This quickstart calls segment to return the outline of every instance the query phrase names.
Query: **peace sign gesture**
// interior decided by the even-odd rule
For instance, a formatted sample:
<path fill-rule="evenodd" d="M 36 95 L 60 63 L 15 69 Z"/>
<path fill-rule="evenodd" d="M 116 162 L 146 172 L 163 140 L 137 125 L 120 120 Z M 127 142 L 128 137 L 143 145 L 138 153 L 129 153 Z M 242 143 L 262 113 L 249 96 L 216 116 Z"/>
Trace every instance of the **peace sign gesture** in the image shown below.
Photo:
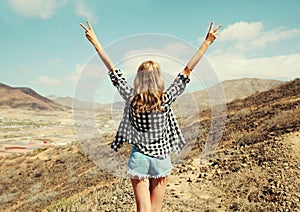
<path fill-rule="evenodd" d="M 87 19 L 87 23 L 88 27 L 87 28 L 84 24 L 80 23 L 80 25 L 85 31 L 86 36 L 87 38 L 93 45 L 96 49 L 100 47 L 100 44 L 97 38 L 89 21 Z"/>
<path fill-rule="evenodd" d="M 218 25 L 214 30 L 213 28 L 214 22 L 211 22 L 209 29 L 209 30 L 206 36 L 205 41 L 207 41 L 209 45 L 213 43 L 217 36 L 218 31 L 221 27 L 221 25 Z"/>
<path fill-rule="evenodd" d="M 98 40 L 89 21 L 87 19 L 87 23 L 88 27 L 87 28 L 84 24 L 80 23 L 80 25 L 85 31 L 86 36 L 88 40 L 92 43 L 101 59 L 105 65 L 108 69 L 110 71 L 114 71 L 114 65 L 113 63 L 102 47 L 102 46 Z"/>

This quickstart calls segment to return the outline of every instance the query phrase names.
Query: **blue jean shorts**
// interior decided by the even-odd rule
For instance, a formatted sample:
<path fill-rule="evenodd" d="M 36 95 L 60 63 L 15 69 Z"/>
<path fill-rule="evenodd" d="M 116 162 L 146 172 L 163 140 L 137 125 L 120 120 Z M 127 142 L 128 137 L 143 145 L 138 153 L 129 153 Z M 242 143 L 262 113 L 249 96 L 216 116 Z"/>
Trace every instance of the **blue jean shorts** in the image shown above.
<path fill-rule="evenodd" d="M 173 167 L 171 161 L 170 156 L 164 159 L 153 158 L 142 153 L 141 153 L 133 144 L 132 149 L 127 166 L 127 170 L 130 177 L 130 178 L 134 179 L 155 178 L 165 177 L 169 175 L 170 175 L 171 171 Z"/>

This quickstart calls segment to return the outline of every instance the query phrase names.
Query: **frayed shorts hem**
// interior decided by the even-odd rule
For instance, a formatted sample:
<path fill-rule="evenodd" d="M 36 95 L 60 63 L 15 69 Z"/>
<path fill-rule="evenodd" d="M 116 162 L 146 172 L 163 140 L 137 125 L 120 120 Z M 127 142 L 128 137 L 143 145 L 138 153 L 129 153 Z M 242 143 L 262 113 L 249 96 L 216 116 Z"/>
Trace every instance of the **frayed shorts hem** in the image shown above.
<path fill-rule="evenodd" d="M 128 168 L 127 173 L 130 179 L 140 179 L 138 180 L 147 179 L 151 179 L 151 178 L 155 179 L 167 177 L 171 174 L 172 169 L 170 170 L 164 174 L 154 175 L 143 175 L 135 172 L 129 169 Z"/>

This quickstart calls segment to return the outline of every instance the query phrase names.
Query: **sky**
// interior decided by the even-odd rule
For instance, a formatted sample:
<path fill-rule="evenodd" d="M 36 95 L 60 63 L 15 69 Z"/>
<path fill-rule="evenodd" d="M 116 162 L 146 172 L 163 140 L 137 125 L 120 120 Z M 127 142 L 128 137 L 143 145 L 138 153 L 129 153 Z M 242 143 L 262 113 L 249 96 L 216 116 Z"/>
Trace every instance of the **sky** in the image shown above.
<path fill-rule="evenodd" d="M 152 57 L 160 63 L 168 79 L 181 71 L 184 65 L 202 43 L 211 21 L 222 26 L 215 42 L 211 45 L 206 53 L 204 61 L 195 71 L 196 79 L 191 87 L 196 90 L 197 84 L 203 84 L 199 88 L 212 83 L 205 83 L 207 75 L 213 72 L 214 82 L 242 78 L 255 78 L 272 79 L 288 81 L 300 76 L 300 1 L 296 0 L 257 0 L 247 1 L 229 0 L 225 1 L 219 0 L 212 1 L 192 0 L 179 1 L 169 0 L 162 1 L 156 0 L 32 0 L 2 0 L 0 4 L 0 82 L 15 87 L 30 87 L 42 95 L 71 96 L 76 96 L 80 79 L 86 74 L 98 79 L 98 86 L 92 86 L 96 91 L 90 93 L 104 98 L 100 101 L 109 101 L 107 96 L 113 95 L 111 85 L 107 78 L 103 81 L 99 81 L 99 75 L 101 79 L 108 75 L 90 43 L 86 40 L 84 31 L 79 25 L 89 19 L 98 38 L 118 68 L 124 69 L 124 73 L 131 79 L 140 62 Z M 92 73 L 87 72 L 88 67 L 93 67 Z"/>

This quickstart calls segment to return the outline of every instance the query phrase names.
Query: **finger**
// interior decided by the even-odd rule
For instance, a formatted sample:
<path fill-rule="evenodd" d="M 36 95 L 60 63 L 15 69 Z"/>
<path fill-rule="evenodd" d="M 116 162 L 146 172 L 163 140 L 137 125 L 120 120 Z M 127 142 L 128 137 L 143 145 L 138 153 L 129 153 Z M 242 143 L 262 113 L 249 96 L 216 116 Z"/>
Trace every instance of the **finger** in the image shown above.
<path fill-rule="evenodd" d="M 84 25 L 85 24 L 80 23 L 80 25 L 85 31 L 89 31 L 88 30 L 85 25 L 84 27 Z"/>
<path fill-rule="evenodd" d="M 215 28 L 214 32 L 217 32 L 221 27 L 221 25 L 219 25 Z"/>
<path fill-rule="evenodd" d="M 90 30 L 92 30 L 92 27 L 89 21 L 87 19 L 87 23 Z"/>
<path fill-rule="evenodd" d="M 209 31 L 211 31 L 213 27 L 214 23 L 215 22 L 211 22 L 209 29 Z"/>

